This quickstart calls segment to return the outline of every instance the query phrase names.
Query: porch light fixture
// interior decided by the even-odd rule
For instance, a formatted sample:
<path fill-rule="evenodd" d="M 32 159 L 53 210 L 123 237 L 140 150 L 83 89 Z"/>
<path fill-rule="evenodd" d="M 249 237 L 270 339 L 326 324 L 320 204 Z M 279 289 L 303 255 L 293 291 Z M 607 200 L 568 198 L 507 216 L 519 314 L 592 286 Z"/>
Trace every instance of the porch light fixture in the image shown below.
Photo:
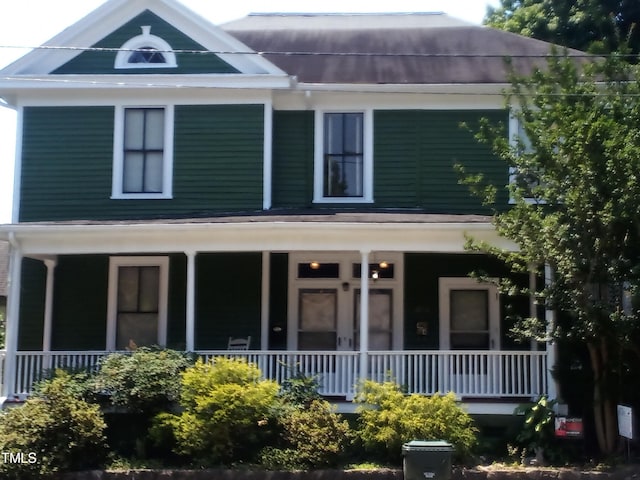
<path fill-rule="evenodd" d="M 309 265 L 312 270 L 318 270 L 320 267 L 320 263 L 316 261 L 311 261 Z"/>
<path fill-rule="evenodd" d="M 379 263 L 379 267 L 382 269 L 385 269 L 389 267 L 389 265 L 387 261 L 382 261 Z"/>
<path fill-rule="evenodd" d="M 372 273 L 372 278 L 374 281 L 379 279 L 379 274 L 378 270 L 373 270 Z"/>

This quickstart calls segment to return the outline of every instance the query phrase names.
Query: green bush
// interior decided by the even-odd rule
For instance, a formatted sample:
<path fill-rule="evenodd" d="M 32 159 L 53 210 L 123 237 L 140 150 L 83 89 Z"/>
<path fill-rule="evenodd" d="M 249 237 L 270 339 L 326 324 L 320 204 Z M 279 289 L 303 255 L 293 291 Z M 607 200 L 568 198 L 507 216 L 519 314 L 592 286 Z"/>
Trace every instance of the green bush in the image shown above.
<path fill-rule="evenodd" d="M 133 412 L 145 413 L 150 416 L 155 413 L 169 408 L 172 403 L 178 400 L 180 393 L 180 375 L 192 363 L 186 355 L 178 351 L 144 347 L 140 347 L 130 354 L 123 354 L 115 353 L 108 356 L 101 362 L 100 369 L 95 378 L 95 390 L 109 395 L 110 400 L 113 405 L 124 407 Z"/>
<path fill-rule="evenodd" d="M 100 467 L 106 458 L 107 450 L 104 434 L 105 424 L 98 406 L 90 404 L 74 396 L 68 387 L 71 377 L 68 373 L 58 372 L 54 378 L 41 388 L 37 396 L 27 400 L 23 406 L 6 410 L 0 413 L 0 452 L 14 455 L 14 461 L 0 461 L 0 477 L 10 479 L 31 479 L 44 474 Z"/>
<path fill-rule="evenodd" d="M 477 444 L 476 429 L 470 416 L 456 404 L 454 395 L 450 393 L 444 396 L 437 394 L 429 397 L 416 394 L 405 396 L 397 384 L 390 382 L 378 383 L 366 380 L 361 387 L 355 400 L 364 405 L 358 408 L 359 418 L 358 435 L 365 449 L 371 453 L 382 455 L 391 462 L 398 463 L 401 457 L 403 443 L 413 440 L 446 440 L 454 446 L 458 458 L 462 459 L 470 455 L 472 448 Z"/>
<path fill-rule="evenodd" d="M 339 415 L 335 413 L 335 409 L 325 400 L 314 400 L 307 407 L 294 409 L 281 417 L 279 421 L 283 428 L 283 436 L 288 445 L 297 452 L 297 460 L 300 467 L 308 469 L 334 467 L 338 465 L 343 458 L 352 436 L 348 423 Z"/>
<path fill-rule="evenodd" d="M 312 402 L 323 399 L 318 392 L 319 386 L 317 377 L 307 375 L 297 370 L 291 377 L 286 379 L 281 383 L 279 395 L 283 404 L 293 406 L 309 406 Z"/>
<path fill-rule="evenodd" d="M 258 451 L 273 435 L 278 386 L 275 382 L 261 379 L 261 372 L 255 365 L 239 359 L 216 358 L 212 363 L 198 362 L 183 373 L 180 405 L 184 408 L 180 415 L 164 414 L 157 416 L 152 432 L 155 438 L 166 438 L 166 430 L 171 430 L 175 439 L 177 454 L 190 456 L 198 465 L 217 465 L 254 459 Z"/>

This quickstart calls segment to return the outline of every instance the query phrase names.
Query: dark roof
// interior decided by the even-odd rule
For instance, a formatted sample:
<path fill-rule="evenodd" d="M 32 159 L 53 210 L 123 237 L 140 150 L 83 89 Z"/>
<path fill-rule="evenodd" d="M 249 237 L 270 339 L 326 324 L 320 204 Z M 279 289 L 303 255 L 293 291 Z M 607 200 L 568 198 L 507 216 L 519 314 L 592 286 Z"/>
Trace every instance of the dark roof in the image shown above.
<path fill-rule="evenodd" d="M 491 28 L 467 24 L 442 14 L 372 15 L 326 15 L 281 14 L 252 16 L 220 26 L 255 51 L 264 52 L 267 59 L 286 72 L 297 77 L 299 82 L 312 83 L 408 84 L 447 84 L 504 83 L 508 81 L 505 59 L 510 56 L 517 72 L 524 74 L 530 73 L 534 67 L 544 65 L 543 56 L 550 54 L 552 44 Z M 571 55 L 585 55 L 581 51 L 571 50 Z"/>

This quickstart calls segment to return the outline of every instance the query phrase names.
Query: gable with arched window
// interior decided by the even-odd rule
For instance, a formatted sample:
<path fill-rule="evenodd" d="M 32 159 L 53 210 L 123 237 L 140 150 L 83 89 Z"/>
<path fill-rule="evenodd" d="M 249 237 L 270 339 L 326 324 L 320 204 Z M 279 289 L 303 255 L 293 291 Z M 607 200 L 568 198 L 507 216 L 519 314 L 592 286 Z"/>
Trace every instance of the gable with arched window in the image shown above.
<path fill-rule="evenodd" d="M 114 67 L 118 69 L 147 68 L 177 68 L 176 56 L 170 44 L 158 36 L 152 35 L 150 26 L 141 26 L 142 34 L 132 38 L 122 45 L 116 56 Z"/>

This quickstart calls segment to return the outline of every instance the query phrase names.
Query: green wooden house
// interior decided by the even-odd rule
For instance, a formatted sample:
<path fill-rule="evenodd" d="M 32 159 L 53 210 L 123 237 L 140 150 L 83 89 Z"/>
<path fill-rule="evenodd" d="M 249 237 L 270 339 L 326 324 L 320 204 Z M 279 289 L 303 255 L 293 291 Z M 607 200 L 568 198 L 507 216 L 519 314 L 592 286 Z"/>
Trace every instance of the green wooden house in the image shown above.
<path fill-rule="evenodd" d="M 324 396 L 349 401 L 359 379 L 392 377 L 413 393 L 453 392 L 475 413 L 513 413 L 513 404 L 555 391 L 548 373 L 555 357 L 551 346 L 518 343 L 509 336 L 510 312 L 536 313 L 530 300 L 501 298 L 492 282 L 481 283 L 468 276 L 477 269 L 496 279 L 508 274 L 498 261 L 464 250 L 466 235 L 509 247 L 509 240 L 497 237 L 487 209 L 460 184 L 453 167 L 458 162 L 483 173 L 502 188 L 509 180 L 509 171 L 460 124 L 475 125 L 483 117 L 513 125 L 501 94 L 508 81 L 503 58 L 511 56 L 516 69 L 528 72 L 550 49 L 546 43 L 465 23 L 441 14 L 257 14 L 223 25 L 213 25 L 173 0 L 111 0 L 45 44 L 51 48 L 35 49 L 0 72 L 0 97 L 19 113 L 14 223 L 0 226 L 0 239 L 11 242 L 11 263 L 6 350 L 0 352 L 2 398 L 23 399 L 43 370 L 57 366 L 91 367 L 109 352 L 145 345 L 159 345 L 198 353 L 207 358 L 216 355 L 244 356 L 258 363 L 266 377 L 283 380 L 297 371 L 318 376 Z M 250 337 L 248 351 L 228 350 L 229 339 Z M 499 202 L 508 209 L 506 189 L 500 188 Z"/>

